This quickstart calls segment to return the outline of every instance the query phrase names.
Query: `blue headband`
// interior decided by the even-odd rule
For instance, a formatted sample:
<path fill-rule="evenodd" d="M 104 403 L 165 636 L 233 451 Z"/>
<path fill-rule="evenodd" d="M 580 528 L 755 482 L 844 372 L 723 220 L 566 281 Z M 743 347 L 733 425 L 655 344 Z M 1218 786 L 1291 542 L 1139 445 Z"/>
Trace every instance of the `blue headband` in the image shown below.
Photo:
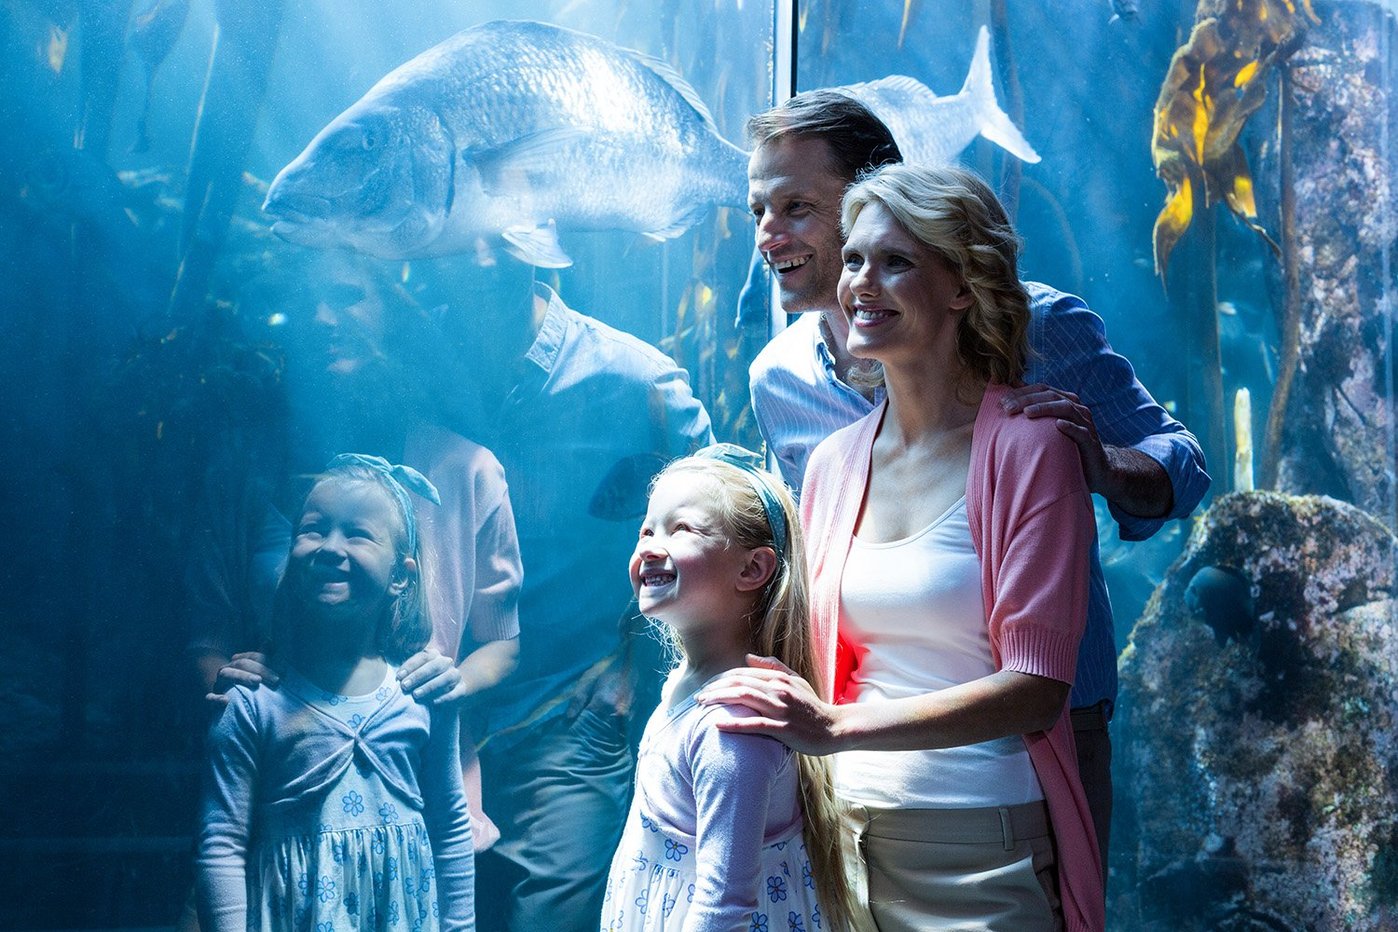
<path fill-rule="evenodd" d="M 772 532 L 776 552 L 779 558 L 785 559 L 787 555 L 788 530 L 785 512 L 771 483 L 773 479 L 764 467 L 764 461 L 759 454 L 732 443 L 717 443 L 698 450 L 693 455 L 698 458 L 713 459 L 736 467 L 747 475 L 762 504 L 767 521 Z"/>
<path fill-rule="evenodd" d="M 327 465 L 326 471 L 341 467 L 363 467 L 381 476 L 386 487 L 392 492 L 404 516 L 408 555 L 417 555 L 417 523 L 414 505 L 408 493 L 412 491 L 436 505 L 441 505 L 440 496 L 436 488 L 423 474 L 409 466 L 391 463 L 382 457 L 367 454 L 348 453 L 336 455 Z"/>

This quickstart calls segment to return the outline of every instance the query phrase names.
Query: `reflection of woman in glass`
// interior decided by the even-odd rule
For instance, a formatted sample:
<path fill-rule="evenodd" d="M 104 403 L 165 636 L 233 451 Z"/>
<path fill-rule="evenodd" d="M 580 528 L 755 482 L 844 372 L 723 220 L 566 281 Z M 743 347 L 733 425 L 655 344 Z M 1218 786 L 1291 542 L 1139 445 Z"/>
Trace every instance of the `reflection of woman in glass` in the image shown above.
<path fill-rule="evenodd" d="M 853 356 L 880 363 L 888 400 L 864 419 L 832 435 L 812 456 L 803 493 L 803 516 L 809 542 L 813 624 L 836 688 L 824 696 L 775 662 L 758 661 L 708 688 L 704 701 L 743 702 L 761 715 L 723 727 L 774 735 L 799 751 L 836 755 L 836 792 L 851 805 L 854 836 L 866 867 L 869 907 L 880 929 L 923 929 L 944 924 L 999 929 L 1098 929 L 1104 925 L 1100 861 L 1078 774 L 1066 706 L 1086 610 L 1089 553 L 1096 537 L 1093 513 L 1076 448 L 1050 421 L 1009 417 L 999 403 L 1025 367 L 1028 305 L 1016 271 L 1018 240 L 993 192 L 970 171 L 897 165 L 883 168 L 850 188 L 844 201 L 845 265 L 839 288 Z"/>

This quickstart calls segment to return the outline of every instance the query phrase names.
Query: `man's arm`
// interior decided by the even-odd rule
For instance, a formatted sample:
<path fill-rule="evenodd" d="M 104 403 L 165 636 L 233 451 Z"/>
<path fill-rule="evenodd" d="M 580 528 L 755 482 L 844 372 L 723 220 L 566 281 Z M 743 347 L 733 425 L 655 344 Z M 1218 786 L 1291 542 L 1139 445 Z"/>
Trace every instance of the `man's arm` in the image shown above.
<path fill-rule="evenodd" d="M 1029 416 L 1055 416 L 1061 420 L 1060 429 L 1078 444 L 1090 488 L 1106 498 L 1123 540 L 1142 540 L 1152 535 L 1168 520 L 1188 517 L 1206 493 L 1211 483 L 1197 439 L 1155 401 L 1136 378 L 1131 363 L 1110 348 L 1101 319 L 1075 297 L 1030 282 L 1028 287 L 1034 312 L 1030 335 L 1033 355 L 1026 379 L 1038 384 L 1007 394 L 1007 410 L 1022 409 Z M 1050 395 L 1026 404 L 1047 406 L 1027 410 L 1025 399 L 1046 392 Z"/>

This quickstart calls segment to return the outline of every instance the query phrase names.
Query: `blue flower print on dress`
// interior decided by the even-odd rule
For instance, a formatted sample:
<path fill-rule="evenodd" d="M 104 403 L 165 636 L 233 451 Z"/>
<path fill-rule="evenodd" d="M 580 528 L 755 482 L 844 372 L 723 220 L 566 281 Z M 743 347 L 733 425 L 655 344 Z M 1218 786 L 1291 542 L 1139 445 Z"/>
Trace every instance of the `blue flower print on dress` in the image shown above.
<path fill-rule="evenodd" d="M 316 886 L 316 897 L 322 903 L 326 903 L 333 899 L 337 896 L 337 885 L 334 879 L 326 875 L 322 875 L 317 879 Z"/>
<path fill-rule="evenodd" d="M 642 826 L 650 832 L 655 833 L 659 831 L 659 827 L 655 821 L 643 815 L 640 818 Z"/>
<path fill-rule="evenodd" d="M 820 910 L 817 904 L 813 909 L 811 920 L 812 929 L 817 930 L 822 929 L 822 920 Z"/>
<path fill-rule="evenodd" d="M 386 836 L 382 829 L 374 831 L 371 843 L 371 848 L 375 854 L 383 854 L 386 849 Z"/>
<path fill-rule="evenodd" d="M 687 846 L 679 842 L 665 838 L 666 860 L 681 861 L 689 849 Z"/>
<path fill-rule="evenodd" d="M 649 890 L 645 889 L 641 891 L 641 895 L 634 900 L 635 904 L 640 914 L 645 915 L 648 907 L 648 898 Z"/>
<path fill-rule="evenodd" d="M 333 838 L 330 844 L 332 859 L 337 864 L 344 864 L 349 855 L 348 848 L 348 841 L 344 836 Z"/>
<path fill-rule="evenodd" d="M 397 821 L 399 816 L 396 805 L 390 802 L 385 802 L 378 808 L 378 814 L 385 824 L 391 824 Z"/>
<path fill-rule="evenodd" d="M 767 893 L 771 902 L 778 902 L 787 899 L 787 889 L 786 882 L 781 876 L 768 876 L 767 883 Z"/>
<path fill-rule="evenodd" d="M 334 932 L 334 926 L 333 922 L 328 921 L 324 922 L 316 923 L 315 932 Z"/>
<path fill-rule="evenodd" d="M 400 910 L 398 902 L 395 900 L 389 903 L 387 916 L 389 924 L 396 926 L 400 920 Z"/>
<path fill-rule="evenodd" d="M 689 883 L 687 890 L 687 903 L 692 905 L 697 886 L 693 883 Z"/>
<path fill-rule="evenodd" d="M 343 903 L 346 913 L 351 917 L 356 917 L 359 912 L 359 901 L 356 893 L 350 892 L 344 898 Z"/>
<path fill-rule="evenodd" d="M 361 713 L 355 713 L 349 718 L 348 723 L 352 728 L 358 729 L 361 724 L 365 721 L 365 716 Z"/>
<path fill-rule="evenodd" d="M 428 894 L 435 876 L 434 868 L 426 867 L 421 870 L 418 883 L 419 893 L 424 896 Z"/>
<path fill-rule="evenodd" d="M 308 874 L 302 874 L 298 880 L 298 888 L 303 897 L 311 895 L 312 887 L 311 881 Z"/>
<path fill-rule="evenodd" d="M 341 800 L 344 813 L 354 816 L 360 815 L 365 811 L 364 800 L 363 796 L 355 790 L 350 790 Z"/>
<path fill-rule="evenodd" d="M 643 854 L 637 854 L 633 856 L 633 868 L 636 872 L 643 873 L 648 869 L 649 861 Z"/>
<path fill-rule="evenodd" d="M 804 861 L 802 870 L 804 886 L 809 889 L 814 889 L 814 880 L 811 866 L 809 861 Z"/>
<path fill-rule="evenodd" d="M 666 894 L 662 894 L 662 912 L 663 916 L 668 918 L 677 903 L 677 899 Z"/>
<path fill-rule="evenodd" d="M 768 919 L 767 915 L 754 911 L 752 914 L 749 932 L 768 932 Z"/>
<path fill-rule="evenodd" d="M 388 698 L 392 691 L 389 686 L 381 686 L 375 693 L 375 699 L 381 702 Z"/>
<path fill-rule="evenodd" d="M 806 932 L 804 924 L 803 917 L 795 911 L 791 911 L 788 915 L 788 932 Z"/>
<path fill-rule="evenodd" d="M 391 881 L 397 879 L 399 871 L 398 859 L 393 857 L 386 858 L 385 869 L 386 880 Z"/>

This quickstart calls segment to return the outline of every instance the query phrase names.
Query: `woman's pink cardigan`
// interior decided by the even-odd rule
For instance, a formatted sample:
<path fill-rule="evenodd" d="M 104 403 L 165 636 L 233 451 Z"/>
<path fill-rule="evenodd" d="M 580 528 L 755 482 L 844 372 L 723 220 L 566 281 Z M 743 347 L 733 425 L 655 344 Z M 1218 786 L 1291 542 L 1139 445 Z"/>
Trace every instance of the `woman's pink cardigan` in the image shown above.
<path fill-rule="evenodd" d="M 1054 420 L 1005 415 L 999 402 L 1007 389 L 992 384 L 987 390 L 974 426 L 967 489 L 967 510 L 973 544 L 981 565 L 984 608 L 996 669 L 1007 669 L 1072 683 L 1079 643 L 1086 621 L 1090 548 L 1095 546 L 1095 518 L 1076 446 L 1055 428 Z M 843 647 L 856 656 L 858 645 L 843 645 L 837 674 L 836 648 L 841 616 L 841 579 L 868 482 L 871 449 L 887 405 L 881 405 L 867 416 L 828 437 L 812 455 L 803 484 L 802 521 L 807 540 L 814 635 L 825 668 L 826 698 L 841 697 L 849 666 Z M 1078 773 L 1067 701 L 1052 729 L 1023 736 L 1045 795 L 1057 849 L 1061 898 L 1068 932 L 1097 932 L 1105 927 L 1102 873 L 1094 828 Z"/>

